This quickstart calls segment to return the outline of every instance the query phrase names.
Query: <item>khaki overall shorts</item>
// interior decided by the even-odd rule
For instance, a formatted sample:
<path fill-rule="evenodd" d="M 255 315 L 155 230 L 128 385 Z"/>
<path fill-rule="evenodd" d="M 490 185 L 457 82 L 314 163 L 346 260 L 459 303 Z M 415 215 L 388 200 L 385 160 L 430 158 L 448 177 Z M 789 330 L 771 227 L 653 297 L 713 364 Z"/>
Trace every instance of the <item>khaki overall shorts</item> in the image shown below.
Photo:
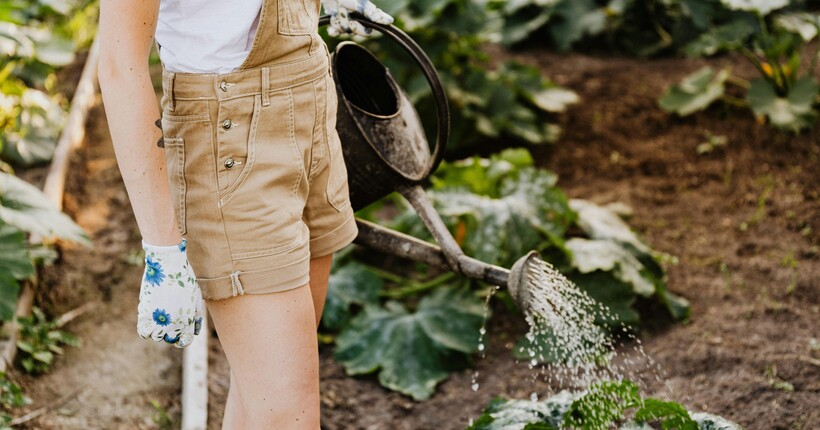
<path fill-rule="evenodd" d="M 264 0 L 258 27 L 249 56 L 237 70 L 224 74 L 170 72 L 162 64 L 162 126 L 168 175 L 179 230 L 188 243 L 188 255 L 205 299 L 214 300 L 245 294 L 260 294 L 293 289 L 309 282 L 309 259 L 333 253 L 351 242 L 358 233 L 349 197 L 347 174 L 336 129 L 337 97 L 326 45 L 318 34 L 319 0 Z"/>

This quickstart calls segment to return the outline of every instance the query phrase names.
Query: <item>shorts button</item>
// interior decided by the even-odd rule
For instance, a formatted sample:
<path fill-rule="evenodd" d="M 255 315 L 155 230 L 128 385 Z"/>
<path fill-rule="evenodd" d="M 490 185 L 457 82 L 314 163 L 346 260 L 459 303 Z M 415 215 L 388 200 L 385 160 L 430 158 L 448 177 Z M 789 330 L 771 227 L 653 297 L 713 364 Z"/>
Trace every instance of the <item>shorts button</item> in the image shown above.
<path fill-rule="evenodd" d="M 232 158 L 228 158 L 224 163 L 225 167 L 230 169 L 231 168 L 236 164 L 234 160 Z"/>
<path fill-rule="evenodd" d="M 229 119 L 225 119 L 222 123 L 222 125 L 223 129 L 227 130 L 231 128 L 232 126 L 232 121 Z"/>
<path fill-rule="evenodd" d="M 223 80 L 223 81 L 220 82 L 219 87 L 223 92 L 227 92 L 228 90 L 228 86 L 227 82 Z"/>

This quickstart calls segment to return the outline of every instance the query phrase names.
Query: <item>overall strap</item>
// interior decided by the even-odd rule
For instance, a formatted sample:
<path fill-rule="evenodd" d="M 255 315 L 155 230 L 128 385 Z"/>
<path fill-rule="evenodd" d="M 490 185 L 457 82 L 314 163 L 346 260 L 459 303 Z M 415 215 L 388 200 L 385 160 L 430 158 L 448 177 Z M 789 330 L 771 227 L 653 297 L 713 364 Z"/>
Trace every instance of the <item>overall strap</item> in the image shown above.
<path fill-rule="evenodd" d="M 293 61 L 299 60 L 314 54 L 322 47 L 322 41 L 318 33 L 318 20 L 320 9 L 320 0 L 263 0 L 256 32 L 249 54 L 237 70 L 245 70 L 255 68 L 274 63 Z"/>

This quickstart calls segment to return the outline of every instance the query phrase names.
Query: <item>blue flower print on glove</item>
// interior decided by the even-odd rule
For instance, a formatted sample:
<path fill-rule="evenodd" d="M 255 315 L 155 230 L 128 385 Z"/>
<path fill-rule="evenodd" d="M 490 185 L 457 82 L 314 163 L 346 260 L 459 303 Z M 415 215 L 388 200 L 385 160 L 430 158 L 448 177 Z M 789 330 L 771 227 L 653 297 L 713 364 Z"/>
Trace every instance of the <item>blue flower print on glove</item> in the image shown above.
<path fill-rule="evenodd" d="M 142 243 L 145 253 L 145 268 L 139 296 L 137 332 L 142 338 L 150 338 L 155 341 L 168 343 L 180 348 L 190 345 L 195 335 L 199 334 L 204 314 L 204 304 L 196 277 L 187 257 L 187 243 L 184 239 L 179 245 L 158 246 Z"/>

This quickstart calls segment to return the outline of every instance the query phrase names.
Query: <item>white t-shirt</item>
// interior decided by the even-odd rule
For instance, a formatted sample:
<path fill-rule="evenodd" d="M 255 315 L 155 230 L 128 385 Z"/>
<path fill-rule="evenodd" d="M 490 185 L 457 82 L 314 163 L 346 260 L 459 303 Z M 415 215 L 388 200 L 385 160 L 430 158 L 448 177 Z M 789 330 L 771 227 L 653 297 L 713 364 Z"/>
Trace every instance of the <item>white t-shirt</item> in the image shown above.
<path fill-rule="evenodd" d="M 233 1 L 213 0 L 161 0 L 155 36 L 156 41 L 160 45 L 159 55 L 167 70 L 177 72 L 208 73 L 224 73 L 233 71 L 240 66 L 249 54 L 256 31 L 263 0 L 237 0 Z"/>

